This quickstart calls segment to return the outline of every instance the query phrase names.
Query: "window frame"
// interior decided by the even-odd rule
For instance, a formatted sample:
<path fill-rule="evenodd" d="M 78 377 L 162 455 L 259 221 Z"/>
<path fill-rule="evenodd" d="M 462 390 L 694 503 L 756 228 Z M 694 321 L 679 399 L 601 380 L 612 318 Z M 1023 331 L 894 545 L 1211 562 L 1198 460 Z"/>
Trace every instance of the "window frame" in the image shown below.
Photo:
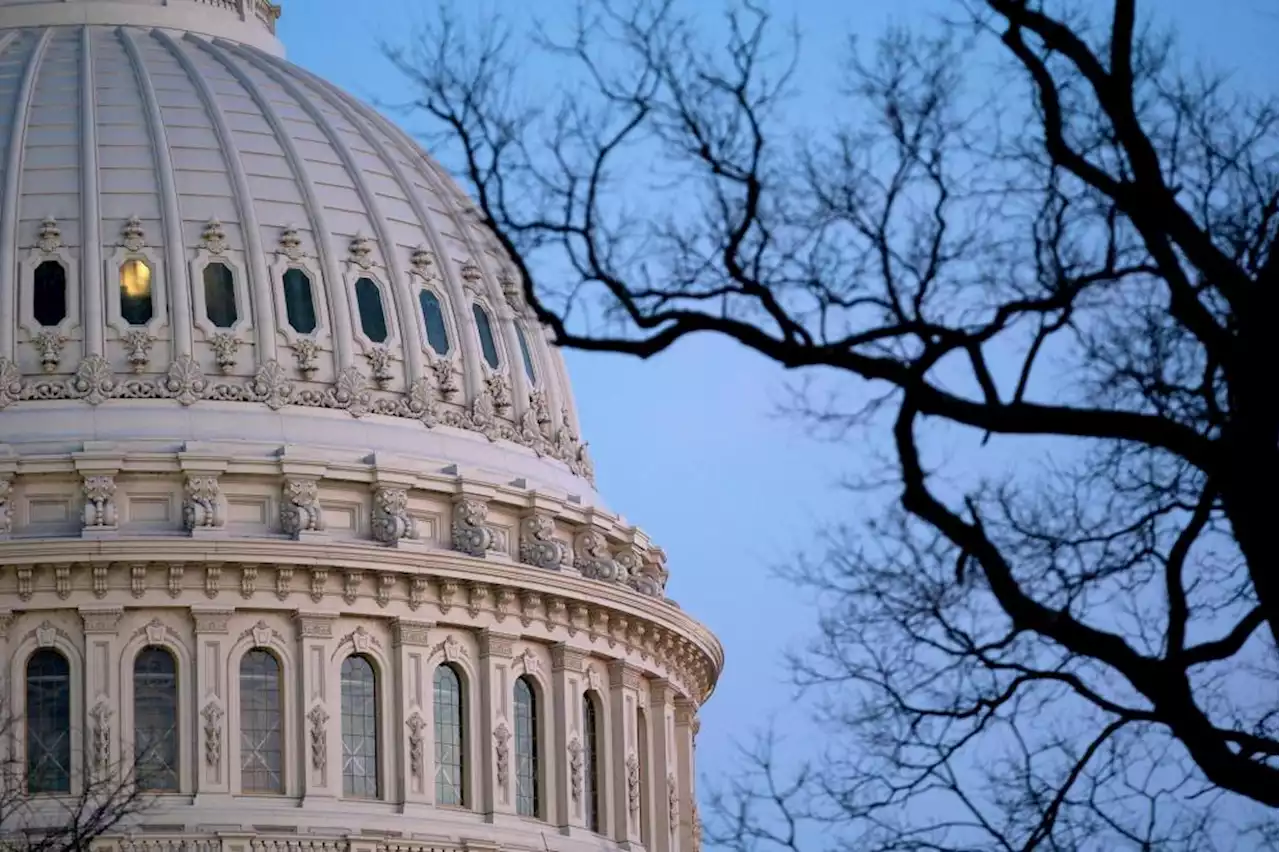
<path fill-rule="evenodd" d="M 81 323 L 82 286 L 79 263 L 67 247 L 60 245 L 44 252 L 38 245 L 32 245 L 25 258 L 20 259 L 18 270 L 18 318 L 20 327 L 26 331 L 32 340 L 43 332 L 55 330 L 68 340 L 78 339 L 77 330 Z M 35 318 L 34 301 L 35 270 L 46 261 L 56 262 L 63 266 L 66 279 L 66 315 L 56 326 L 42 326 Z M 74 368 L 73 359 L 63 359 L 59 372 L 68 372 Z"/>
<path fill-rule="evenodd" d="M 527 384 L 531 389 L 540 387 L 544 384 L 542 380 L 543 368 L 535 352 L 525 328 L 518 317 L 512 319 L 515 334 L 521 357 L 521 368 L 524 372 Z"/>
<path fill-rule="evenodd" d="M 14 691 L 20 698 L 20 704 L 16 701 L 12 706 L 19 707 L 21 711 L 18 718 L 22 719 L 22 736 L 14 738 L 14 745 L 20 750 L 24 789 L 32 796 L 78 795 L 81 785 L 80 750 L 77 746 L 77 719 L 81 718 L 82 709 L 78 704 L 77 671 L 73 656 L 59 643 L 42 643 L 30 648 L 25 657 L 19 657 L 21 677 L 12 678 Z M 32 754 L 30 741 L 31 733 L 28 721 L 29 685 L 29 669 L 31 662 L 42 654 L 58 655 L 65 664 L 67 671 L 67 722 L 65 732 L 67 755 L 67 790 L 30 790 L 30 779 Z"/>
<path fill-rule="evenodd" d="M 158 794 L 176 794 L 183 791 L 183 765 L 182 744 L 184 733 L 184 708 L 181 690 L 181 665 L 178 657 L 171 648 L 161 644 L 148 642 L 132 653 L 130 709 L 131 744 L 133 751 L 133 763 L 137 765 L 137 747 L 139 743 L 139 724 L 138 703 L 139 694 L 137 686 L 138 666 L 144 655 L 152 652 L 165 655 L 173 664 L 172 702 L 173 725 L 165 735 L 172 738 L 173 762 L 169 767 L 173 774 L 174 787 L 139 787 L 149 793 Z"/>
<path fill-rule="evenodd" d="M 547 801 L 545 779 L 545 759 L 546 753 L 543 729 L 546 715 L 542 684 L 530 674 L 526 673 L 516 677 L 512 687 L 513 755 L 514 797 L 517 815 L 522 817 L 541 820 L 545 819 Z M 519 689 L 522 684 L 528 691 L 530 702 L 529 734 L 531 739 L 532 785 L 532 812 L 526 813 L 521 810 L 520 782 L 521 778 L 521 705 Z"/>
<path fill-rule="evenodd" d="M 236 762 L 228 766 L 234 766 L 236 792 L 244 795 L 259 796 L 280 796 L 289 794 L 290 776 L 290 703 L 285 661 L 276 649 L 265 645 L 254 644 L 246 648 L 239 654 L 235 664 L 236 697 L 235 712 L 236 726 Z M 256 789 L 244 789 L 244 756 L 245 752 L 243 735 L 245 714 L 244 666 L 249 654 L 261 653 L 272 659 L 276 666 L 276 688 L 278 692 L 278 726 L 280 761 L 280 784 L 278 790 Z"/>
<path fill-rule="evenodd" d="M 472 774 L 471 759 L 472 740 L 470 680 L 466 671 L 454 661 L 442 660 L 431 671 L 431 709 L 432 729 L 431 780 L 432 800 L 436 806 L 461 810 L 472 810 L 473 798 L 470 783 Z M 436 678 L 441 669 L 448 669 L 458 682 L 458 740 L 457 747 L 459 776 L 457 783 L 460 802 L 446 803 L 441 801 L 439 772 L 441 767 L 440 753 L 441 743 L 439 735 L 441 720 L 436 694 Z"/>
<path fill-rule="evenodd" d="M 362 353 L 367 355 L 369 351 L 376 348 L 396 351 L 402 342 L 399 335 L 399 320 L 391 287 L 386 279 L 386 273 L 380 266 L 371 265 L 367 268 L 347 261 L 343 276 L 343 283 L 349 307 L 352 335 Z M 373 341 L 365 332 L 356 292 L 356 284 L 361 279 L 368 279 L 374 284 L 378 291 L 387 331 L 386 340 L 379 342 Z"/>
<path fill-rule="evenodd" d="M 296 260 L 278 249 L 275 262 L 270 265 L 269 269 L 277 332 L 283 334 L 290 347 L 302 340 L 309 340 L 320 344 L 331 337 L 331 326 L 327 302 L 320 272 L 308 256 L 299 254 Z M 297 269 L 306 275 L 310 283 L 312 302 L 316 317 L 316 328 L 310 333 L 296 331 L 289 322 L 284 287 L 284 274 L 291 269 Z M 322 351 L 329 351 L 321 344 Z"/>
<path fill-rule="evenodd" d="M 597 834 L 606 834 L 608 817 L 602 780 L 608 770 L 604 756 L 605 740 L 601 729 L 604 723 L 604 702 L 595 690 L 589 689 L 583 692 L 580 709 L 581 715 L 583 752 L 583 823 L 587 830 Z"/>
<path fill-rule="evenodd" d="M 339 772 L 341 779 L 341 795 L 343 799 L 363 801 L 380 801 L 386 798 L 387 785 L 383 776 L 386 764 L 388 742 L 383 729 L 384 716 L 388 703 L 382 693 L 384 682 L 383 671 L 377 659 L 365 652 L 355 651 L 344 656 L 338 668 L 337 678 L 339 703 L 338 724 L 338 735 L 341 749 Z M 347 663 L 355 658 L 367 664 L 371 673 L 373 701 L 372 727 L 375 750 L 373 764 L 374 794 L 370 795 L 347 792 L 347 738 L 344 679 L 343 672 Z"/>
<path fill-rule="evenodd" d="M 204 333 L 206 341 L 215 334 L 233 334 L 239 337 L 248 331 L 254 319 L 247 282 L 247 271 L 239 253 L 228 249 L 216 255 L 210 252 L 206 243 L 193 251 L 189 266 L 192 295 L 191 299 L 194 325 Z M 220 263 L 231 271 L 237 318 L 230 327 L 219 327 L 210 320 L 205 293 L 204 268 L 214 263 Z"/>
<path fill-rule="evenodd" d="M 508 361 L 502 342 L 502 336 L 497 321 L 497 315 L 486 299 L 476 296 L 471 301 L 471 328 L 474 335 L 482 369 L 492 373 L 499 373 L 503 372 Z M 480 332 L 478 318 L 475 312 L 477 308 L 484 311 L 488 321 L 497 361 L 497 365 L 491 365 L 484 353 L 483 337 Z"/>
<path fill-rule="evenodd" d="M 446 295 L 442 293 L 440 288 L 430 283 L 423 282 L 416 288 L 414 298 L 421 333 L 421 348 L 428 358 L 433 360 L 452 360 L 461 343 L 453 319 L 449 301 Z M 438 353 L 431 345 L 428 338 L 425 312 L 422 307 L 421 296 L 423 292 L 429 292 L 436 298 L 439 305 L 448 345 L 447 352 Z"/>
<path fill-rule="evenodd" d="M 121 245 L 104 260 L 104 307 L 107 325 L 115 330 L 122 336 L 132 330 L 145 330 L 158 338 L 160 330 L 169 323 L 168 274 L 162 257 L 150 246 L 144 244 L 136 250 Z M 144 324 L 134 325 L 126 321 L 122 315 L 120 292 L 120 270 L 125 263 L 134 260 L 144 262 L 151 270 L 152 318 Z"/>

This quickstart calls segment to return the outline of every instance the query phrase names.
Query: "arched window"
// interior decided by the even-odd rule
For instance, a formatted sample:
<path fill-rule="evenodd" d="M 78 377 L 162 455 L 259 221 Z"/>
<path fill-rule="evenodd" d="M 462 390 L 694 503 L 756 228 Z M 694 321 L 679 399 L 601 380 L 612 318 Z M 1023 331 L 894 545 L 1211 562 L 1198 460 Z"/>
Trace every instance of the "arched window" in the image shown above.
<path fill-rule="evenodd" d="M 218 328 L 230 328 L 236 323 L 238 316 L 233 276 L 231 270 L 223 263 L 213 262 L 205 266 L 203 273 L 204 294 L 206 314 L 211 323 Z"/>
<path fill-rule="evenodd" d="M 438 355 L 446 355 L 449 350 L 449 341 L 441 304 L 436 294 L 429 290 L 424 289 L 419 291 L 419 301 L 422 312 L 427 342 Z"/>
<path fill-rule="evenodd" d="M 283 273 L 283 289 L 287 318 L 291 328 L 301 334 L 309 334 L 315 331 L 317 324 L 317 316 L 314 301 L 311 280 L 302 269 L 290 268 Z"/>
<path fill-rule="evenodd" d="M 134 696 L 134 748 L 135 770 L 139 788 L 152 791 L 178 791 L 177 668 L 173 655 L 164 648 L 150 646 L 143 649 L 135 659 L 133 676 Z"/>
<path fill-rule="evenodd" d="M 246 652 L 241 659 L 239 679 L 240 696 L 241 764 L 241 790 L 246 793 L 284 793 L 282 732 L 281 673 L 279 662 L 273 654 L 261 648 L 255 648 Z"/>
<path fill-rule="evenodd" d="M 536 817 L 540 815 L 539 764 L 538 719 L 536 695 L 532 684 L 527 675 L 516 679 L 514 691 L 515 725 L 515 770 L 517 811 L 519 815 Z"/>
<path fill-rule="evenodd" d="M 523 328 L 517 323 L 515 327 L 518 341 L 526 374 L 531 385 L 536 385 L 537 381 L 536 372 L 526 337 Z"/>
<path fill-rule="evenodd" d="M 48 260 L 39 264 L 34 271 L 33 292 L 33 312 L 35 320 L 42 326 L 48 327 L 60 324 L 67 317 L 67 293 L 66 270 L 60 262 Z"/>
<path fill-rule="evenodd" d="M 385 342 L 388 336 L 387 324 L 380 291 L 376 283 L 368 278 L 359 278 L 355 285 L 358 308 L 362 330 L 367 337 L 375 343 Z"/>
<path fill-rule="evenodd" d="M 377 798 L 379 794 L 378 773 L 378 711 L 376 674 L 370 661 L 361 655 L 352 655 L 343 662 L 341 673 L 341 699 L 343 754 L 343 782 L 344 796 Z"/>
<path fill-rule="evenodd" d="M 483 357 L 491 368 L 497 369 L 500 363 L 491 323 L 488 314 L 480 304 L 473 302 L 473 313 L 477 326 Z"/>
<path fill-rule="evenodd" d="M 436 773 L 436 804 L 464 807 L 466 803 L 464 784 L 464 704 L 460 676 L 451 665 L 445 664 L 436 668 L 434 676 L 435 755 Z"/>
<path fill-rule="evenodd" d="M 120 269 L 120 313 L 125 322 L 133 326 L 143 326 L 150 322 L 154 315 L 152 277 L 152 271 L 144 261 L 136 259 L 125 260 Z"/>
<path fill-rule="evenodd" d="M 29 793 L 70 793 L 71 761 L 70 704 L 70 668 L 65 656 L 52 649 L 43 649 L 35 652 L 28 660 L 26 667 L 26 728 L 27 788 Z"/>
<path fill-rule="evenodd" d="M 590 694 L 584 694 L 582 706 L 584 739 L 583 748 L 583 759 L 584 781 L 583 788 L 584 814 L 586 827 L 593 832 L 599 832 L 601 828 L 601 811 L 600 802 L 602 793 L 599 772 L 599 756 L 598 717 L 595 702 Z"/>

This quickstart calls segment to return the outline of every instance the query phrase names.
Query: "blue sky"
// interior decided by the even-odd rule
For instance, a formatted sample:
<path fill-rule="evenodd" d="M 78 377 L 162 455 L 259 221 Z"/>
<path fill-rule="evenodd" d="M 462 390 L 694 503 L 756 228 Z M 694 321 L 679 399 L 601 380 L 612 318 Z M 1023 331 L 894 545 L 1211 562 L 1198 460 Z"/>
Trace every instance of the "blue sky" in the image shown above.
<path fill-rule="evenodd" d="M 730 766 L 732 748 L 791 702 L 783 680 L 781 652 L 808 635 L 813 613 L 796 592 L 771 576 L 771 568 L 812 545 L 823 523 L 857 520 L 858 507 L 836 487 L 840 476 L 858 465 L 867 445 L 835 446 L 807 439 L 795 423 L 774 415 L 791 377 L 759 357 L 711 338 L 695 338 L 646 363 L 618 356 L 567 354 L 575 392 L 598 471 L 599 485 L 610 506 L 647 530 L 667 550 L 672 576 L 668 592 L 715 631 L 726 647 L 728 665 L 716 695 L 703 711 L 703 732 L 699 740 L 700 774 L 712 780 Z M 406 86 L 377 52 L 377 39 L 403 39 L 410 23 L 440 0 L 370 0 L 355 7 L 350 0 L 285 0 L 281 31 L 290 59 L 366 99 L 392 103 L 407 96 Z M 1233 75 L 1254 91 L 1275 92 L 1277 67 L 1276 6 L 1263 0 L 1166 0 L 1148 4 L 1163 22 L 1178 26 L 1186 56 Z M 889 23 L 908 23 L 947 5 L 943 0 L 777 0 L 772 7 L 795 15 L 805 47 L 797 81 L 803 103 L 818 104 L 834 82 L 847 32 L 870 41 Z M 531 7 L 551 20 L 572 10 L 571 0 L 489 0 L 485 7 L 519 14 Z M 419 129 L 411 118 L 392 116 L 411 131 Z M 720 10 L 720 2 L 706 2 L 708 15 Z M 787 725 L 795 736 L 803 736 L 803 726 Z"/>

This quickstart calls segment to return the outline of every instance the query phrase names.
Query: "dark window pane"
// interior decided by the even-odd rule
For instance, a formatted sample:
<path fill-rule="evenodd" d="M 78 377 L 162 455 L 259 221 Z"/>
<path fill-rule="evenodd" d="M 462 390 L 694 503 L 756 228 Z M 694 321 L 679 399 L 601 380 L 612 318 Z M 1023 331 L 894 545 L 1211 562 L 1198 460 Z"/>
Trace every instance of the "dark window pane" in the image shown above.
<path fill-rule="evenodd" d="M 60 262 L 54 261 L 44 261 L 35 268 L 33 290 L 33 309 L 34 317 L 41 326 L 56 326 L 67 317 L 67 300 L 66 271 Z"/>
<path fill-rule="evenodd" d="M 421 290 L 419 294 L 420 305 L 422 310 L 427 342 L 437 354 L 444 355 L 449 352 L 449 340 L 440 302 L 436 294 L 428 290 Z"/>
<path fill-rule="evenodd" d="M 343 783 L 344 795 L 356 797 L 377 798 L 379 794 L 376 677 L 372 664 L 363 656 L 353 655 L 344 661 L 341 671 L 341 686 L 343 758 Z"/>
<path fill-rule="evenodd" d="M 435 756 L 436 760 L 436 803 L 444 805 L 465 806 L 463 753 L 464 743 L 463 713 L 464 709 L 460 677 L 450 665 L 440 665 L 434 675 Z"/>
<path fill-rule="evenodd" d="M 130 325 L 139 326 L 148 324 L 154 316 L 152 271 L 143 261 L 134 259 L 125 261 L 120 268 L 120 303 L 121 317 Z"/>
<path fill-rule="evenodd" d="M 538 720 L 535 692 L 527 676 L 521 676 L 515 683 L 515 714 L 516 798 L 518 815 L 539 817 L 540 801 L 538 775 Z"/>
<path fill-rule="evenodd" d="M 230 328 L 236 323 L 238 316 L 232 272 L 227 266 L 221 263 L 210 263 L 204 269 L 203 276 L 206 313 L 210 321 L 218 328 Z"/>
<path fill-rule="evenodd" d="M 27 783 L 29 793 L 70 793 L 71 744 L 70 721 L 70 670 L 66 658 L 53 649 L 38 650 L 28 659 L 26 670 Z"/>
<path fill-rule="evenodd" d="M 356 295 L 362 330 L 369 339 L 376 343 L 385 342 L 388 336 L 386 320 L 379 288 L 370 278 L 359 278 L 356 283 Z"/>
<path fill-rule="evenodd" d="M 242 657 L 240 668 L 241 790 L 247 793 L 284 793 L 283 770 L 281 682 L 280 666 L 274 654 L 256 647 Z"/>
<path fill-rule="evenodd" d="M 177 682 L 176 663 L 173 656 L 164 648 L 146 647 L 135 657 L 134 674 L 134 748 L 136 773 L 140 788 L 155 791 L 178 791 Z"/>
<path fill-rule="evenodd" d="M 515 327 L 518 341 L 521 351 L 524 367 L 530 384 L 537 384 L 536 373 L 528 344 L 523 328 L 518 323 Z"/>
<path fill-rule="evenodd" d="M 583 706 L 584 747 L 583 751 L 584 769 L 584 803 L 586 828 L 597 833 L 601 830 L 601 820 L 598 745 L 597 714 L 594 701 L 590 695 L 583 695 Z"/>
<path fill-rule="evenodd" d="M 298 333 L 307 334 L 314 332 L 317 326 L 317 319 L 310 279 L 301 269 L 290 268 L 283 274 L 283 283 L 287 317 L 290 326 Z"/>
<path fill-rule="evenodd" d="M 490 319 L 484 308 L 478 304 L 473 304 L 473 312 L 476 322 L 484 358 L 491 368 L 499 368 L 499 359 Z"/>

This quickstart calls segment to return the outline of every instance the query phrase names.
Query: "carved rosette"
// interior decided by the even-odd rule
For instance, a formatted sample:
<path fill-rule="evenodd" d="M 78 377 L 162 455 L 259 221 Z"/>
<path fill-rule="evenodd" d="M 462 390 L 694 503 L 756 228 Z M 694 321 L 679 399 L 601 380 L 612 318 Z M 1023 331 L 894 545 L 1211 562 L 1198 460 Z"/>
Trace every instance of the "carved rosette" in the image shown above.
<path fill-rule="evenodd" d="M 558 569 L 564 559 L 566 549 L 563 543 L 554 539 L 555 524 L 551 516 L 543 514 L 535 514 L 521 520 L 520 529 L 519 558 L 522 563 L 546 569 Z"/>
<path fill-rule="evenodd" d="M 415 520 L 408 512 L 408 494 L 406 489 L 402 488 L 380 486 L 375 489 L 373 497 L 373 513 L 371 531 L 374 539 L 385 544 L 392 544 L 401 540 L 412 540 L 418 537 Z"/>
<path fill-rule="evenodd" d="M 219 482 L 217 476 L 188 476 L 184 491 L 183 520 L 187 530 L 222 528 L 225 523 Z"/>
<path fill-rule="evenodd" d="M 118 514 L 115 500 L 116 486 L 113 475 L 92 475 L 84 478 L 82 488 L 85 498 L 83 521 L 85 529 L 112 529 L 116 527 Z"/>
<path fill-rule="evenodd" d="M 222 721 L 225 715 L 221 706 L 216 701 L 210 700 L 201 711 L 201 715 L 204 720 L 205 745 L 204 754 L 205 761 L 208 766 L 216 768 L 220 765 L 222 746 Z"/>
<path fill-rule="evenodd" d="M 320 508 L 318 483 L 313 479 L 285 478 L 281 514 L 281 528 L 286 534 L 297 537 L 303 533 L 322 531 L 324 527 L 321 506 Z"/>
<path fill-rule="evenodd" d="M 452 526 L 452 541 L 453 549 L 472 556 L 483 557 L 493 546 L 495 538 L 493 529 L 486 524 L 488 506 L 483 500 L 465 498 L 455 501 Z"/>
<path fill-rule="evenodd" d="M 326 726 L 330 717 L 322 705 L 315 705 L 306 716 L 310 725 L 309 735 L 311 763 L 314 770 L 323 770 L 326 765 L 327 752 L 326 743 Z"/>

